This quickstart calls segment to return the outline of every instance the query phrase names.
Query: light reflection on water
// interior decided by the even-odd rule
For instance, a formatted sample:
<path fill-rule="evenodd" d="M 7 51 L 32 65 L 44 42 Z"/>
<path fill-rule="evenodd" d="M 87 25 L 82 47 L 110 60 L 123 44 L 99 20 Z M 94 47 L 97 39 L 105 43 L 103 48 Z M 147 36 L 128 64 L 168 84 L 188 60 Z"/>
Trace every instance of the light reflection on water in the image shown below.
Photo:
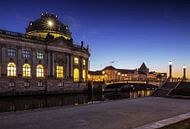
<path fill-rule="evenodd" d="M 5 112 L 16 111 L 34 109 L 41 108 L 45 108 L 59 106 L 72 105 L 76 105 L 90 103 L 98 101 L 103 101 L 120 99 L 135 98 L 147 96 L 150 96 L 153 91 L 151 90 L 140 90 L 142 91 L 124 92 L 112 92 L 106 93 L 86 94 L 79 94 L 61 95 L 57 95 L 37 96 L 30 96 L 10 97 L 0 97 L 0 112 Z"/>

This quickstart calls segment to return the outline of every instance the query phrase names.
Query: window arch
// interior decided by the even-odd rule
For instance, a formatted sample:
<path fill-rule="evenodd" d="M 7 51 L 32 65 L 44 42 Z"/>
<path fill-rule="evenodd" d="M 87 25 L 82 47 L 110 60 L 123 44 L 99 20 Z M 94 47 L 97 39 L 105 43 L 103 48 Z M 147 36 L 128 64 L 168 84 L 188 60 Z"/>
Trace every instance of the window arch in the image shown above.
<path fill-rule="evenodd" d="M 37 65 L 36 70 L 36 77 L 40 77 L 38 78 L 43 77 L 44 77 L 44 66 L 42 65 Z"/>
<path fill-rule="evenodd" d="M 84 81 L 86 81 L 86 70 L 84 68 L 82 76 Z"/>
<path fill-rule="evenodd" d="M 7 69 L 7 76 L 12 76 L 12 77 L 16 76 L 16 64 L 12 62 L 10 62 L 9 64 L 8 62 Z"/>
<path fill-rule="evenodd" d="M 77 82 L 79 81 L 79 69 L 78 68 L 74 68 L 74 81 Z"/>
<path fill-rule="evenodd" d="M 27 64 L 23 64 L 22 71 L 23 75 L 22 73 L 23 77 L 31 77 L 31 66 L 30 65 L 26 63 Z"/>

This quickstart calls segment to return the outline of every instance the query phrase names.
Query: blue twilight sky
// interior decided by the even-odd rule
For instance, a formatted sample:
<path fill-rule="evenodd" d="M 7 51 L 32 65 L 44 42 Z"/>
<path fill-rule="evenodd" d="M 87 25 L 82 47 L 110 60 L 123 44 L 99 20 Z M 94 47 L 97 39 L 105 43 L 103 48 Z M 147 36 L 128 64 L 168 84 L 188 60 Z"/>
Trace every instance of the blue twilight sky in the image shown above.
<path fill-rule="evenodd" d="M 118 68 L 138 68 L 144 61 L 150 69 L 167 73 L 168 61 L 172 60 L 174 65 L 175 75 L 180 75 L 182 72 L 182 65 L 185 64 L 190 68 L 190 1 L 186 0 L 30 0 L 0 0 L 0 28 L 3 29 L 24 33 L 29 21 L 37 19 L 42 12 L 50 12 L 58 15 L 61 21 L 69 25 L 75 42 L 79 42 L 83 40 L 85 44 L 89 44 L 91 50 L 90 65 L 90 69 L 93 70 L 101 69 L 107 65 L 112 65 Z"/>

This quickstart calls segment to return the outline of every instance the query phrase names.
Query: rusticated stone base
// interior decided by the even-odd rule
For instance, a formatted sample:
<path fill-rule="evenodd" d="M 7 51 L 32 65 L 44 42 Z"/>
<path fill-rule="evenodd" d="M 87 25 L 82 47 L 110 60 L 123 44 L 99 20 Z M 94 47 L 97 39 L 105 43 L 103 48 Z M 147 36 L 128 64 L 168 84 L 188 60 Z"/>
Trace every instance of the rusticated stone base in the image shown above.
<path fill-rule="evenodd" d="M 8 78 L 4 77 L 6 78 L 0 78 L 0 96 L 7 96 L 26 95 L 34 95 L 51 94 L 55 94 L 74 93 L 78 93 L 83 92 L 87 90 L 87 83 L 85 82 L 73 82 L 72 79 L 61 80 L 52 78 L 45 80 L 47 79 L 38 79 L 36 78 L 32 79 L 14 78 Z"/>

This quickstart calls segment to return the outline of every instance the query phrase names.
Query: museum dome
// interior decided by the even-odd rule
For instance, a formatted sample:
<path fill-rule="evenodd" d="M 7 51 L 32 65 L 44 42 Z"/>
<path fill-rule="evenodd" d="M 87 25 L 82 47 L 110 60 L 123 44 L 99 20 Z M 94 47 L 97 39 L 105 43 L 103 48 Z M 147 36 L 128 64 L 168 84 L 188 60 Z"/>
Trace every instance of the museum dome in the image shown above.
<path fill-rule="evenodd" d="M 60 21 L 56 15 L 49 13 L 42 13 L 40 18 L 34 21 L 30 21 L 30 22 L 27 28 L 26 29 L 26 34 L 30 35 L 35 36 L 46 38 L 47 34 L 49 34 L 53 36 L 55 37 L 53 38 L 60 37 L 64 37 L 66 39 L 70 40 L 71 38 L 71 32 L 69 31 L 69 27 Z"/>

